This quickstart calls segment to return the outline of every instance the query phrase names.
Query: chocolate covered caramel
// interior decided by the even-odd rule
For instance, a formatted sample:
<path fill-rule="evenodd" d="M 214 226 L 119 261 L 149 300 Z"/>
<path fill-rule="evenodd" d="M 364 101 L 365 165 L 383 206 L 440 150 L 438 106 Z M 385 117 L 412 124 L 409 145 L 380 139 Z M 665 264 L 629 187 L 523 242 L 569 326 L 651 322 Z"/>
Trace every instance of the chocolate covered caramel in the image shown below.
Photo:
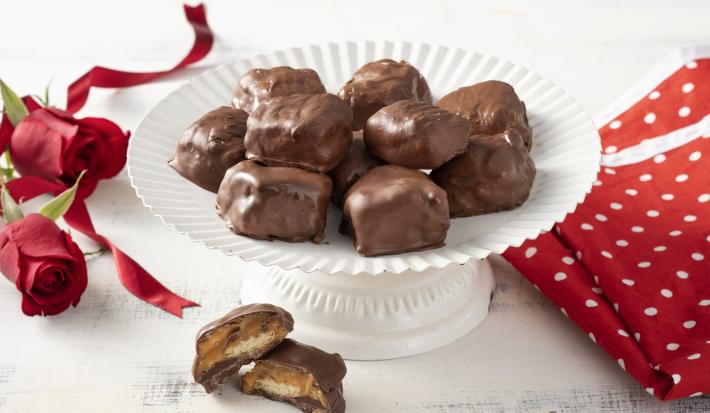
<path fill-rule="evenodd" d="M 342 382 L 347 370 L 342 357 L 336 353 L 332 354 L 311 346 L 306 345 L 290 339 L 285 339 L 281 344 L 255 362 L 254 368 L 242 376 L 240 389 L 245 393 L 261 395 L 272 400 L 289 402 L 305 412 L 328 413 L 341 413 L 345 411 L 345 401 L 343 395 Z"/>
<path fill-rule="evenodd" d="M 423 172 L 394 165 L 384 165 L 372 169 L 353 185 L 346 195 L 344 206 L 344 215 L 350 225 L 356 250 L 363 256 L 372 256 L 430 249 L 443 246 L 449 226 L 449 211 L 446 193 L 429 179 Z"/>
<path fill-rule="evenodd" d="M 427 82 L 418 70 L 406 61 L 399 62 L 389 59 L 383 59 L 365 64 L 354 73 L 352 78 L 338 91 L 338 96 L 351 106 L 353 113 L 353 130 L 359 130 L 363 128 L 368 118 L 380 109 L 401 100 L 411 99 L 428 103 L 432 103 L 431 93 Z"/>
<path fill-rule="evenodd" d="M 384 163 L 370 154 L 365 148 L 362 137 L 362 132 L 358 131 L 353 133 L 353 141 L 348 151 L 345 156 L 341 161 L 333 170 L 329 172 L 333 182 L 333 191 L 332 196 L 335 204 L 342 207 L 345 194 L 351 186 L 371 169 Z"/>
<path fill-rule="evenodd" d="M 332 170 L 344 157 L 352 141 L 352 112 L 349 106 L 333 94 L 300 94 L 283 97 L 275 97 L 262 102 L 251 114 L 247 122 L 247 132 L 245 137 L 246 155 L 248 159 L 258 161 L 271 166 L 292 166 L 322 173 Z"/>
<path fill-rule="evenodd" d="M 402 100 L 380 109 L 367 120 L 364 130 L 364 143 L 370 153 L 390 163 L 416 169 L 434 169 L 466 150 L 470 128 L 469 122 L 453 113 L 427 103 L 411 100 Z"/>
<path fill-rule="evenodd" d="M 169 166 L 190 181 L 207 190 L 216 193 L 227 169 L 245 159 L 245 152 L 244 139 L 248 114 L 242 110 L 224 106 L 209 112 L 193 123 L 183 132 L 176 149 L 176 153 L 168 160 Z"/>
<path fill-rule="evenodd" d="M 515 128 L 502 133 L 488 136 L 476 136 L 471 138 L 466 153 L 455 158 L 433 171 L 430 175 L 434 182 L 445 190 L 448 195 L 449 210 L 452 218 L 473 216 L 515 208 L 523 204 L 528 197 L 534 180 L 536 170 L 528 151 L 524 148 L 521 136 Z"/>
<path fill-rule="evenodd" d="M 260 357 L 279 344 L 293 328 L 293 318 L 288 312 L 281 308 L 268 304 L 251 304 L 236 308 L 224 316 L 206 325 L 198 332 L 196 344 L 196 354 L 193 364 L 193 376 L 196 382 L 202 385 L 207 393 L 213 392 L 237 374 L 241 367 Z"/>
<path fill-rule="evenodd" d="M 509 129 L 515 129 L 519 134 L 525 146 L 529 150 L 532 144 L 532 132 L 528 122 L 525 104 L 520 100 L 512 86 L 502 81 L 491 80 L 461 88 L 448 94 L 439 100 L 436 105 L 469 120 L 471 124 L 471 135 L 494 135 L 499 134 Z"/>
<path fill-rule="evenodd" d="M 270 240 L 277 239 L 292 242 L 311 240 L 317 243 L 323 239 L 328 205 L 332 189 L 332 181 L 328 176 L 297 168 L 283 167 L 266 167 L 248 160 L 241 162 L 228 170 L 219 189 L 217 197 L 217 213 L 226 223 L 232 232 L 254 238 Z"/>
<path fill-rule="evenodd" d="M 262 102 L 268 98 L 280 96 L 288 96 L 296 94 L 311 94 L 324 93 L 325 89 L 317 73 L 311 69 L 297 69 L 287 66 L 281 66 L 268 69 L 262 68 L 251 69 L 239 79 L 239 83 L 235 91 L 232 103 L 236 107 L 250 113 Z"/>

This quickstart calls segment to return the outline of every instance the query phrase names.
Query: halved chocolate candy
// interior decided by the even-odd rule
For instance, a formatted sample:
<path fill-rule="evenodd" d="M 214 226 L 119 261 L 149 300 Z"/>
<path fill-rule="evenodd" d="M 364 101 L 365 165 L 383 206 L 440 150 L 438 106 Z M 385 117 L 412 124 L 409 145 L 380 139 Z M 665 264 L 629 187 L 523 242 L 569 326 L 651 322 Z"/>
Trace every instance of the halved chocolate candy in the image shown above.
<path fill-rule="evenodd" d="M 442 187 L 447 193 L 451 217 L 465 217 L 512 209 L 523 204 L 528 197 L 536 174 L 535 166 L 528 152 L 524 147 L 519 132 L 515 129 L 511 129 L 496 135 L 471 137 L 467 152 L 453 159 L 434 171 L 430 175 L 436 184 Z"/>
<path fill-rule="evenodd" d="M 341 161 L 329 174 L 333 182 L 333 199 L 335 204 L 342 208 L 344 197 L 348 189 L 371 169 L 384 163 L 384 162 L 371 155 L 367 150 L 363 142 L 361 130 L 353 133 L 353 141 L 348 151 L 345 156 Z"/>
<path fill-rule="evenodd" d="M 238 373 L 241 366 L 250 363 L 278 345 L 293 328 L 293 319 L 290 313 L 279 307 L 269 304 L 250 304 L 235 309 L 223 317 L 208 324 L 198 332 L 196 346 L 196 355 L 193 365 L 193 376 L 196 382 L 200 383 L 209 394 L 220 387 Z"/>
<path fill-rule="evenodd" d="M 402 100 L 382 108 L 367 120 L 364 131 L 364 144 L 372 154 L 393 164 L 415 169 L 435 169 L 466 150 L 470 128 L 469 122 L 453 113 L 427 103 L 410 100 Z"/>
<path fill-rule="evenodd" d="M 216 193 L 227 169 L 245 159 L 245 152 L 244 139 L 248 114 L 245 111 L 224 106 L 207 113 L 188 127 L 183 133 L 177 145 L 176 152 L 168 162 L 170 166 L 188 180 L 209 191 Z"/>
<path fill-rule="evenodd" d="M 324 93 L 325 89 L 317 73 L 311 69 L 297 69 L 287 66 L 281 66 L 267 69 L 263 68 L 251 69 L 241 77 L 234 94 L 233 103 L 234 107 L 242 109 L 250 113 L 262 102 L 268 98 L 280 96 L 288 96 L 296 94 L 311 94 Z"/>
<path fill-rule="evenodd" d="M 353 130 L 362 130 L 368 118 L 380 109 L 401 100 L 411 99 L 428 103 L 432 103 L 431 93 L 427 82 L 418 70 L 406 61 L 399 62 L 389 59 L 383 59 L 365 64 L 356 71 L 353 76 L 341 89 L 337 94 L 353 109 Z"/>
<path fill-rule="evenodd" d="M 525 146 L 529 150 L 532 144 L 532 131 L 528 123 L 525 104 L 520 100 L 513 87 L 507 83 L 495 80 L 490 80 L 470 86 L 463 87 L 446 95 L 438 101 L 436 105 L 469 120 L 471 127 L 470 135 L 493 135 L 502 133 L 508 129 L 515 129 L 519 134 Z"/>
<path fill-rule="evenodd" d="M 449 211 L 446 193 L 429 179 L 423 172 L 394 165 L 384 165 L 372 169 L 353 185 L 345 196 L 344 215 L 351 224 L 355 248 L 361 255 L 372 256 L 430 249 L 443 246 L 449 226 Z M 347 230 L 347 223 L 342 229 Z"/>
<path fill-rule="evenodd" d="M 258 161 L 271 166 L 291 166 L 322 173 L 332 170 L 344 157 L 352 141 L 352 112 L 349 106 L 333 94 L 301 94 L 267 99 L 252 112 L 247 122 L 247 132 L 245 137 L 246 155 L 248 159 Z"/>
<path fill-rule="evenodd" d="M 311 346 L 306 345 L 290 339 L 286 339 L 278 346 L 255 362 L 254 368 L 241 377 L 241 389 L 244 393 L 261 395 L 272 400 L 289 402 L 305 412 L 328 413 L 340 413 L 345 411 L 345 401 L 343 395 L 342 382 L 347 370 L 342 357 L 336 353 L 332 354 Z"/>
<path fill-rule="evenodd" d="M 332 189 L 332 181 L 328 176 L 297 168 L 283 167 L 266 167 L 249 160 L 241 162 L 228 170 L 218 191 L 216 207 L 218 215 L 225 221 L 232 232 L 258 239 L 278 239 L 291 242 L 311 240 L 317 243 L 323 239 L 328 205 Z"/>

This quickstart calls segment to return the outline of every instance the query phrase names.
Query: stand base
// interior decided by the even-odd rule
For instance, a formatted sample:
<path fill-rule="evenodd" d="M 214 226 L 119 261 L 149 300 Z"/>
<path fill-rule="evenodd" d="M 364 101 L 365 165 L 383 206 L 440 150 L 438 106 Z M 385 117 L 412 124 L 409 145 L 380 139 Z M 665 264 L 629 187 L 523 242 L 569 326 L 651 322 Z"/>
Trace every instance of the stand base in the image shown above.
<path fill-rule="evenodd" d="M 452 264 L 441 269 L 432 269 L 421 272 L 404 272 L 400 274 L 362 275 L 336 274 L 330 275 L 320 272 L 306 273 L 298 269 L 285 270 L 276 266 L 265 267 L 255 263 L 250 263 L 241 288 L 241 303 L 267 302 L 286 308 L 295 318 L 295 327 L 291 337 L 331 352 L 338 352 L 347 360 L 372 360 L 398 358 L 422 353 L 442 347 L 468 334 L 486 317 L 495 282 L 490 264 L 487 260 L 473 260 L 463 265 Z"/>

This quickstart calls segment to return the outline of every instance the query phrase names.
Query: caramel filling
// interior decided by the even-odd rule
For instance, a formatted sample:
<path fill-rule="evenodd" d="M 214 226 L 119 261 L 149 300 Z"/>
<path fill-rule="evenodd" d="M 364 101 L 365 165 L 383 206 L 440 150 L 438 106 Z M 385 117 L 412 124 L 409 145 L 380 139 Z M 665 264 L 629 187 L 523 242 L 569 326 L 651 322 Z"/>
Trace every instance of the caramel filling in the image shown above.
<path fill-rule="evenodd" d="M 244 375 L 241 382 L 242 386 L 242 391 L 248 394 L 252 394 L 258 390 L 282 399 L 285 398 L 297 398 L 306 397 L 311 399 L 320 403 L 323 408 L 327 409 L 329 405 L 324 393 L 316 382 L 312 374 L 304 372 L 285 366 L 257 361 L 253 369 Z"/>
<path fill-rule="evenodd" d="M 269 314 L 254 314 L 218 327 L 199 339 L 197 350 L 199 356 L 198 369 L 202 374 L 219 362 L 236 358 L 250 358 L 257 354 L 271 343 L 283 340 L 288 332 L 283 326 L 279 318 Z"/>

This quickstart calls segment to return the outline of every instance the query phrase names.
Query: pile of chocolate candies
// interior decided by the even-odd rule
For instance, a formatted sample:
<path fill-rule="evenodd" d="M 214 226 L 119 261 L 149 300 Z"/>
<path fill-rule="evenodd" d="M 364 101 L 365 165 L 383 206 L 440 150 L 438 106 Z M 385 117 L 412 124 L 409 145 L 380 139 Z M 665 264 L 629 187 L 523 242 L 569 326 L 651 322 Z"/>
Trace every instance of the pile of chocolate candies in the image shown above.
<path fill-rule="evenodd" d="M 536 171 L 529 153 L 532 137 L 525 106 L 508 83 L 488 81 L 457 89 L 433 104 L 429 86 L 418 70 L 407 62 L 385 59 L 364 64 L 336 95 L 328 93 L 314 70 L 283 67 L 250 70 L 239 80 L 231 107 L 223 106 L 206 114 L 184 130 L 169 165 L 187 179 L 205 189 L 217 193 L 216 211 L 233 233 L 260 239 L 319 243 L 323 240 L 327 211 L 330 200 L 344 211 L 340 231 L 352 237 L 357 252 L 366 257 L 436 248 L 444 245 L 451 218 L 474 216 L 518 207 L 527 199 Z"/>

